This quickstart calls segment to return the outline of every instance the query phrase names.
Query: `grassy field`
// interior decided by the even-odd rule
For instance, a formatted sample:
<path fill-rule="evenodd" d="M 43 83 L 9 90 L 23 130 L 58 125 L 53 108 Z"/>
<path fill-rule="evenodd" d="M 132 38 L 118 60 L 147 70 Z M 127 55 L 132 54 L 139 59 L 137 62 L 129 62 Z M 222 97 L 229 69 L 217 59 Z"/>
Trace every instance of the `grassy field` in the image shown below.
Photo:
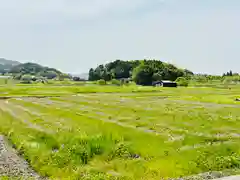
<path fill-rule="evenodd" d="M 219 171 L 233 169 L 240 169 L 240 103 L 233 100 L 239 97 L 239 89 L 191 88 L 159 88 L 145 87 L 81 86 L 23 86 L 5 87 L 0 87 L 0 97 L 15 97 L 0 100 L 0 132 L 5 135 L 11 140 L 18 150 L 37 172 L 44 176 L 63 179 L 150 179 L 173 178 L 185 176 L 211 171 Z M 38 96 L 49 96 L 42 98 Z"/>

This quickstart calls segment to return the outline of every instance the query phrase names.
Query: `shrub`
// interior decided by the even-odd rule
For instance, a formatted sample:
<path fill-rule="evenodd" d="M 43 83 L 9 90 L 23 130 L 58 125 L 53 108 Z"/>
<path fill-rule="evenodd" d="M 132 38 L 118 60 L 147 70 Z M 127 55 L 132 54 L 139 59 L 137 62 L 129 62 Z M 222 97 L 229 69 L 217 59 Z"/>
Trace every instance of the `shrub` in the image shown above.
<path fill-rule="evenodd" d="M 27 84 L 31 84 L 32 78 L 30 75 L 23 75 L 21 78 L 22 82 L 20 83 Z"/>
<path fill-rule="evenodd" d="M 177 86 L 183 86 L 187 87 L 189 83 L 187 79 L 183 77 L 178 77 L 175 82 L 179 85 Z"/>
<path fill-rule="evenodd" d="M 37 77 L 32 77 L 32 81 L 34 81 L 34 82 L 38 80 Z"/>
<path fill-rule="evenodd" d="M 53 79 L 57 77 L 59 75 L 54 71 L 44 71 L 40 73 L 40 76 L 46 77 L 48 79 Z"/>
<path fill-rule="evenodd" d="M 73 81 L 81 81 L 81 78 L 79 77 L 73 77 Z"/>
<path fill-rule="evenodd" d="M 13 79 L 17 80 L 21 80 L 22 76 L 22 74 L 18 74 L 14 76 Z"/>
<path fill-rule="evenodd" d="M 117 86 L 121 85 L 120 81 L 116 79 L 112 79 L 111 82 L 112 85 L 119 85 Z"/>
<path fill-rule="evenodd" d="M 102 79 L 101 79 L 97 81 L 97 84 L 100 85 L 106 85 L 106 81 Z"/>

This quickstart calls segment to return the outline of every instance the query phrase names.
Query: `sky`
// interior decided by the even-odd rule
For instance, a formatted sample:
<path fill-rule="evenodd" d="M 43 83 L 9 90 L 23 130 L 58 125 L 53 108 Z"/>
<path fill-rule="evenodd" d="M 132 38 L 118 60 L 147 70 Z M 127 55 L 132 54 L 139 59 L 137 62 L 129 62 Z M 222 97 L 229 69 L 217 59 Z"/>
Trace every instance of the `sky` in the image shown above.
<path fill-rule="evenodd" d="M 65 72 L 74 73 L 83 73 L 88 72 L 89 68 L 118 59 L 126 60 L 143 59 L 156 59 L 172 63 L 181 68 L 186 68 L 191 70 L 196 73 L 200 73 L 221 74 L 229 70 L 236 72 L 240 72 L 240 0 L 34 0 L 0 0 L 0 57 L 13 60 L 17 60 L 21 62 L 33 62 L 56 68 Z"/>

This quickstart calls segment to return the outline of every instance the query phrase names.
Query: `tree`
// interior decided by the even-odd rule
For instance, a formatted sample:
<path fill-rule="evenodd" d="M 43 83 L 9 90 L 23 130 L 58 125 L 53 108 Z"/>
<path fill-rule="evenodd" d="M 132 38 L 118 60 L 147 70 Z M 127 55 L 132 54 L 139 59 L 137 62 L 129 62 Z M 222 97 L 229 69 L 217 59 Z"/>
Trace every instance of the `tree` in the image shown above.
<path fill-rule="evenodd" d="M 161 73 L 157 72 L 158 73 L 154 73 L 152 79 L 154 81 L 163 80 L 163 75 L 162 77 Z"/>
<path fill-rule="evenodd" d="M 140 65 L 133 70 L 133 79 L 136 84 L 141 85 L 151 85 L 152 83 L 152 77 L 154 72 L 153 71 L 152 67 L 151 67 L 148 65 L 140 64 L 142 65 Z"/>
<path fill-rule="evenodd" d="M 236 76 L 225 76 L 223 80 L 224 85 L 225 84 L 238 83 L 240 82 L 240 76 L 238 75 Z"/>
<path fill-rule="evenodd" d="M 193 76 L 192 79 L 194 81 L 198 83 L 204 83 L 208 82 L 207 75 L 201 74 L 197 74 Z"/>
<path fill-rule="evenodd" d="M 70 74 L 61 73 L 60 75 L 59 73 L 59 80 L 62 81 L 65 79 L 71 79 L 72 78 Z"/>
<path fill-rule="evenodd" d="M 101 79 L 97 81 L 97 84 L 100 85 L 106 85 L 106 81 L 103 79 Z"/>
<path fill-rule="evenodd" d="M 58 75 L 56 72 L 52 71 L 42 71 L 44 72 L 40 72 L 40 76 L 45 77 L 48 79 L 53 79 L 57 77 Z"/>
<path fill-rule="evenodd" d="M 224 72 L 223 76 L 233 76 L 233 73 L 230 69 L 230 71 L 225 74 Z"/>
<path fill-rule="evenodd" d="M 140 63 L 137 61 L 125 61 L 118 60 L 108 63 L 104 66 L 105 65 L 100 65 L 95 69 L 91 68 L 89 71 L 89 80 L 92 81 L 103 79 L 107 81 L 111 80 L 112 79 L 117 79 L 128 78 L 131 76 L 133 69 Z"/>
<path fill-rule="evenodd" d="M 184 87 L 188 86 L 189 83 L 187 79 L 183 77 L 178 77 L 175 82 L 179 85 L 177 86 L 186 86 Z"/>
<path fill-rule="evenodd" d="M 89 71 L 89 75 L 88 79 L 89 81 L 93 81 L 97 78 L 95 78 L 95 73 L 93 68 L 92 67 Z"/>
<path fill-rule="evenodd" d="M 112 79 L 111 82 L 112 85 L 115 85 L 120 86 L 121 84 L 121 82 L 120 81 L 116 79 Z"/>

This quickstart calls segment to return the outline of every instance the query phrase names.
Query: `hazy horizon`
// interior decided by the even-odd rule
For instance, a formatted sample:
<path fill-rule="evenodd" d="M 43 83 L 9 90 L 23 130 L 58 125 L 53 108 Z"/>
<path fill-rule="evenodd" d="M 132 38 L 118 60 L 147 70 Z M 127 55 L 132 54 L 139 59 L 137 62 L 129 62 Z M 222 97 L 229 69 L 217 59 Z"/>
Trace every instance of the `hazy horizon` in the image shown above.
<path fill-rule="evenodd" d="M 29 61 L 56 68 L 66 72 L 79 74 L 88 72 L 89 68 L 118 59 L 124 60 L 147 59 L 156 59 L 174 64 L 181 68 L 186 68 L 196 73 L 222 74 L 227 71 L 239 72 L 240 62 L 240 24 L 238 23 L 240 15 L 240 1 L 236 0 L 155 0 L 150 1 L 144 0 L 121 1 L 99 0 L 86 1 L 78 0 L 48 0 L 36 1 L 24 0 L 20 1 L 14 0 L 10 0 L 6 1 L 0 0 L 1 4 L 0 9 L 0 18 L 2 25 L 0 32 L 0 56 L 6 59 L 19 61 L 24 63 Z"/>

